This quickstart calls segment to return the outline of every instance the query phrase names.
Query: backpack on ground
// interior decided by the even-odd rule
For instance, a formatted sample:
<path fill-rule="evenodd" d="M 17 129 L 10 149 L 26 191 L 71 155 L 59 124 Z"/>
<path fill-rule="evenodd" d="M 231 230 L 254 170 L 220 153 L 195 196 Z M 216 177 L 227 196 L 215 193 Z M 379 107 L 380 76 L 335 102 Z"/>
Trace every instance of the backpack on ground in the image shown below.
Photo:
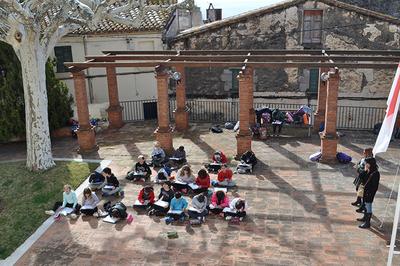
<path fill-rule="evenodd" d="M 321 152 L 317 152 L 309 156 L 309 159 L 314 162 L 318 162 L 321 158 L 322 157 L 322 153 Z"/>
<path fill-rule="evenodd" d="M 250 164 L 254 167 L 257 163 L 257 159 L 254 153 L 255 152 L 249 151 L 245 151 L 247 152 L 243 153 L 240 159 L 242 163 Z"/>
<path fill-rule="evenodd" d="M 342 152 L 338 152 L 336 156 L 337 160 L 341 163 L 346 164 L 351 162 L 352 161 L 352 157 Z"/>
<path fill-rule="evenodd" d="M 226 122 L 225 125 L 225 129 L 232 130 L 234 129 L 235 125 L 234 123 L 230 122 Z"/>
<path fill-rule="evenodd" d="M 211 132 L 214 133 L 222 133 L 223 131 L 220 127 L 219 125 L 215 125 L 217 126 L 212 126 L 210 129 Z"/>

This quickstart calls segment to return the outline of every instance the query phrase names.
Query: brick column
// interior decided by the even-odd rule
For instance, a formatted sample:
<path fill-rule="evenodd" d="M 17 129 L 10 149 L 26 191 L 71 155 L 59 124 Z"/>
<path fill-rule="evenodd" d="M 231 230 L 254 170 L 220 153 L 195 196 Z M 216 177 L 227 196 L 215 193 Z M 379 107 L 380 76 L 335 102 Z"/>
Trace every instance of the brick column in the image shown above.
<path fill-rule="evenodd" d="M 172 154 L 173 150 L 172 131 L 169 124 L 170 123 L 169 116 L 169 107 L 168 86 L 168 82 L 169 76 L 160 68 L 156 68 L 157 90 L 157 101 L 158 123 L 158 127 L 155 131 L 156 139 L 161 145 L 161 146 L 167 154 Z"/>
<path fill-rule="evenodd" d="M 239 130 L 238 134 L 236 135 L 237 143 L 237 157 L 239 157 L 246 151 L 251 149 L 251 134 L 249 129 L 250 123 L 249 111 L 251 99 L 250 98 L 250 92 L 252 88 L 252 82 L 251 84 L 252 76 L 252 71 L 247 71 L 247 68 L 244 74 L 242 72 L 238 75 L 239 83 L 239 119 L 240 123 Z"/>
<path fill-rule="evenodd" d="M 176 71 L 180 73 L 181 73 L 181 79 L 179 83 L 176 88 L 176 99 L 177 107 L 175 111 L 175 121 L 176 129 L 179 131 L 186 131 L 189 127 L 189 114 L 187 110 L 186 112 L 186 94 L 185 73 L 185 69 L 183 65 L 180 65 L 176 67 Z"/>
<path fill-rule="evenodd" d="M 90 124 L 89 119 L 89 113 L 87 96 L 85 74 L 81 71 L 72 73 L 74 81 L 75 97 L 76 104 L 77 108 L 77 112 L 79 124 L 79 129 L 77 133 L 79 147 L 78 152 L 79 154 L 92 152 L 98 150 L 98 146 L 96 144 L 95 134 L 94 130 Z"/>
<path fill-rule="evenodd" d="M 109 103 L 109 108 L 106 110 L 108 114 L 109 126 L 109 128 L 120 128 L 123 126 L 122 115 L 122 111 L 123 109 L 121 105 L 120 105 L 118 93 L 118 86 L 116 72 L 116 68 L 114 67 L 108 66 L 107 68 L 106 66 L 107 80 L 108 85 Z"/>
<path fill-rule="evenodd" d="M 338 142 L 336 125 L 337 121 L 337 106 L 339 86 L 340 77 L 338 72 L 335 74 L 331 75 L 327 83 L 327 95 L 325 113 L 325 127 L 324 131 L 321 135 L 321 149 L 322 155 L 321 162 L 332 162 L 336 161 L 337 146 Z"/>
<path fill-rule="evenodd" d="M 314 114 L 314 118 L 313 131 L 315 132 L 319 132 L 319 128 L 321 123 L 325 121 L 325 110 L 326 106 L 327 88 L 327 80 L 326 82 L 321 80 L 320 77 L 322 73 L 326 73 L 329 72 L 329 68 L 320 68 L 319 75 L 318 99 L 317 105 L 317 109 Z"/>
<path fill-rule="evenodd" d="M 256 117 L 254 107 L 254 69 L 249 67 L 248 67 L 247 71 L 249 78 L 248 82 L 249 90 L 249 120 L 250 126 L 254 126 L 256 122 Z"/>

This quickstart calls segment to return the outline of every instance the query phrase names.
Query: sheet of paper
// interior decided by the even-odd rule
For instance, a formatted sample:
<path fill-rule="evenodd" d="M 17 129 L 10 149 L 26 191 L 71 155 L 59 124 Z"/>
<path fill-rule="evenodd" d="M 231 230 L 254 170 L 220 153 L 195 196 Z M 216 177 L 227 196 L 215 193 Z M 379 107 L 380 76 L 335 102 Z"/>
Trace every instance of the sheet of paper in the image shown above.
<path fill-rule="evenodd" d="M 176 210 L 171 210 L 167 212 L 170 214 L 182 214 L 182 211 Z"/>
<path fill-rule="evenodd" d="M 134 204 L 134 205 L 139 206 L 143 206 L 143 204 L 138 200 L 136 200 Z"/>
<path fill-rule="evenodd" d="M 158 201 L 154 203 L 156 205 L 161 207 L 166 208 L 169 206 L 169 203 L 165 201 L 159 200 Z"/>
<path fill-rule="evenodd" d="M 275 121 L 271 123 L 274 124 L 279 125 L 283 123 L 280 121 Z"/>
<path fill-rule="evenodd" d="M 186 185 L 186 183 L 178 180 L 175 180 L 174 183 L 179 184 Z"/>
<path fill-rule="evenodd" d="M 215 192 L 219 191 L 223 191 L 225 194 L 227 192 L 227 188 L 221 187 L 214 187 L 213 190 Z"/>
<path fill-rule="evenodd" d="M 189 207 L 188 210 L 198 212 L 196 213 L 200 213 L 200 211 L 193 207 Z"/>
<path fill-rule="evenodd" d="M 72 213 L 74 209 L 67 207 L 63 208 L 60 212 L 60 214 L 66 216 L 71 213 Z"/>
<path fill-rule="evenodd" d="M 199 186 L 198 185 L 194 183 L 189 183 L 191 184 L 188 184 L 191 189 L 196 190 L 194 189 L 198 189 L 201 187 Z"/>
<path fill-rule="evenodd" d="M 113 188 L 114 187 L 110 185 L 106 185 L 105 184 L 104 189 L 112 190 Z"/>
<path fill-rule="evenodd" d="M 95 209 L 91 206 L 89 205 L 85 205 L 81 207 L 82 210 L 89 209 Z"/>
<path fill-rule="evenodd" d="M 115 224 L 119 219 L 118 218 L 114 218 L 109 215 L 107 217 L 103 218 L 103 221 L 109 223 Z"/>

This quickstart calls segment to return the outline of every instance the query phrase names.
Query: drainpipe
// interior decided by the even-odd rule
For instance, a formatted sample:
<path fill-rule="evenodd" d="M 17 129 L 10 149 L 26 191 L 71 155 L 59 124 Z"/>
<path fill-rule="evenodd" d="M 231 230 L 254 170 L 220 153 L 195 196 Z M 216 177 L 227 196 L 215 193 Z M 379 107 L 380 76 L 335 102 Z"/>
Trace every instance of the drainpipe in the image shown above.
<path fill-rule="evenodd" d="M 90 78 L 88 78 L 88 82 L 89 98 L 89 103 L 92 104 L 94 100 L 93 89 L 92 79 Z M 87 45 L 87 35 L 84 35 L 83 38 L 84 54 L 85 58 L 88 54 Z M 86 74 L 87 76 L 91 76 L 90 69 L 86 69 Z"/>

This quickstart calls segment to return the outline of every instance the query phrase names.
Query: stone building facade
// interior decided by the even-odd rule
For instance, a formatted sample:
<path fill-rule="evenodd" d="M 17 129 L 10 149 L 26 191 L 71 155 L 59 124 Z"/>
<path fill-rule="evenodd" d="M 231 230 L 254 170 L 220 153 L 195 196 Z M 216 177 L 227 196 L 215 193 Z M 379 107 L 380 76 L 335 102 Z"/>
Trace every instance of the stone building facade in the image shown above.
<path fill-rule="evenodd" d="M 186 49 L 213 50 L 220 49 L 224 50 L 235 49 L 316 49 L 355 50 L 359 49 L 390 50 L 400 48 L 400 20 L 396 18 L 335 0 L 320 0 L 316 1 L 296 0 L 290 0 L 267 7 L 244 13 L 240 15 L 183 31 L 169 44 L 171 49 L 182 50 Z M 318 71 L 314 69 L 290 69 L 256 69 L 254 79 L 255 97 L 264 98 L 289 99 L 315 101 L 318 84 Z M 369 101 L 368 105 L 383 106 L 391 86 L 394 76 L 394 70 L 352 69 L 341 69 L 341 75 L 339 100 L 344 101 Z M 236 77 L 238 69 L 207 68 L 205 69 L 193 68 L 187 70 L 187 93 L 189 97 L 226 98 L 238 96 L 238 89 Z"/>

